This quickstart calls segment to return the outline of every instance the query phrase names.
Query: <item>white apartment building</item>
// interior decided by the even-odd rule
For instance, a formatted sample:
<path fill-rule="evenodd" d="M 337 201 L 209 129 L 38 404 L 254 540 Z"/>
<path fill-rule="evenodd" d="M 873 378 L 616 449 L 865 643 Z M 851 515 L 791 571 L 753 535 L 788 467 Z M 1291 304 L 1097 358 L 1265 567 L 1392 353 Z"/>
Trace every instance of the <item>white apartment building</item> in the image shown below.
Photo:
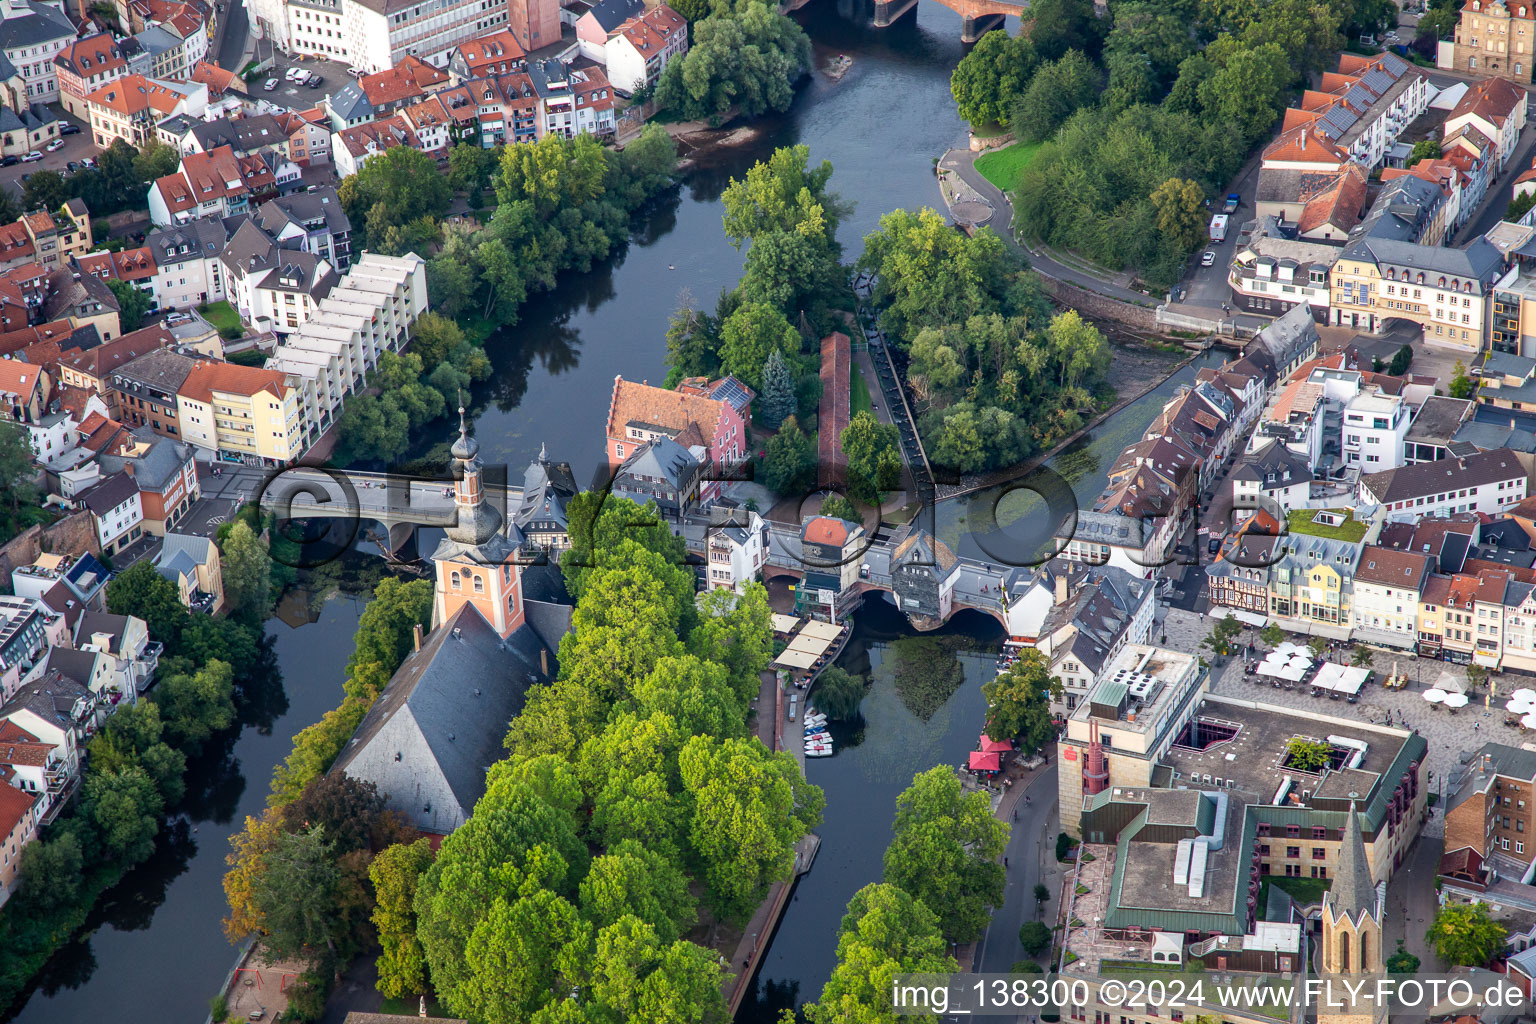
<path fill-rule="evenodd" d="M 77 31 L 60 0 L 0 0 L 0 52 L 23 78 L 28 100 L 34 103 L 57 102 L 60 97 L 57 73 L 54 58 L 76 40 Z"/>
<path fill-rule="evenodd" d="M 1402 466 L 1396 469 L 1360 476 L 1357 495 L 1360 505 L 1384 505 L 1387 520 L 1394 522 L 1415 522 L 1424 517 L 1462 512 L 1500 513 L 1524 500 L 1528 491 L 1528 475 L 1515 453 L 1506 448 L 1460 457 Z"/>
<path fill-rule="evenodd" d="M 1367 473 L 1393 469 L 1404 464 L 1405 441 L 1412 419 L 1409 408 L 1400 396 L 1390 395 L 1373 388 L 1363 389 L 1343 405 L 1343 458 L 1348 465 L 1357 466 Z"/>
<path fill-rule="evenodd" d="M 747 584 L 757 579 L 767 558 L 768 550 L 767 532 L 763 519 L 755 512 L 745 509 L 746 521 L 744 525 L 729 524 L 708 527 L 706 579 L 708 589 L 733 589 L 737 594 L 744 593 Z"/>
<path fill-rule="evenodd" d="M 508 6 L 505 0 L 250 0 L 251 17 L 283 51 L 299 54 L 317 54 L 373 73 L 393 66 L 404 56 L 413 55 L 438 67 L 446 67 L 451 49 L 463 41 L 508 27 Z"/>
<path fill-rule="evenodd" d="M 267 368 L 289 375 L 299 389 L 303 422 L 314 435 L 306 439 L 303 448 L 326 430 L 340 412 L 343 397 L 362 385 L 384 351 L 400 351 L 409 339 L 410 328 L 428 308 L 425 262 L 413 253 L 397 258 L 365 252 L 320 304 L 318 312 L 278 346 Z"/>
<path fill-rule="evenodd" d="M 228 298 L 227 281 L 221 257 L 227 239 L 223 221 L 216 217 L 196 219 L 184 225 L 161 228 L 149 234 L 145 242 L 155 260 L 156 272 L 152 280 L 152 290 L 157 308 L 180 309 Z"/>
<path fill-rule="evenodd" d="M 1363 551 L 1354 576 L 1352 614 L 1355 635 L 1359 638 L 1404 649 L 1413 648 L 1417 639 L 1417 616 L 1423 587 L 1433 567 L 1430 556 L 1423 553 L 1368 545 Z"/>

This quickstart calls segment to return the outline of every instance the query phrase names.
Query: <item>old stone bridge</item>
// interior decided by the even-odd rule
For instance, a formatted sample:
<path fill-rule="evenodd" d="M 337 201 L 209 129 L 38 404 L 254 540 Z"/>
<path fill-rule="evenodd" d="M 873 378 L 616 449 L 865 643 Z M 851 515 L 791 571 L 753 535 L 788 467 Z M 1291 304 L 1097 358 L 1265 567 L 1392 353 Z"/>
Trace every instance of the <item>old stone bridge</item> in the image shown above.
<path fill-rule="evenodd" d="M 330 471 L 305 467 L 291 467 L 266 477 L 253 470 L 241 470 L 240 477 L 250 476 L 248 497 L 256 493 L 260 506 L 280 519 L 340 519 L 360 527 L 377 524 L 378 532 L 369 531 L 387 557 L 396 557 L 406 550 L 418 528 L 453 526 L 457 515 L 450 482 L 378 473 Z M 959 611 L 971 609 L 1006 624 L 1002 598 L 1011 567 L 976 559 L 946 557 L 942 571 L 931 559 L 908 557 L 894 564 L 896 544 L 876 537 L 858 557 L 864 570 L 852 590 L 856 594 L 885 591 L 918 629 L 935 629 Z M 769 547 L 763 572 L 765 582 L 783 578 L 804 579 L 807 569 L 826 573 L 830 567 L 808 563 L 802 555 L 799 527 L 787 524 L 769 523 Z M 508 523 L 512 521 L 522 498 L 522 488 L 486 480 L 484 494 Z M 935 617 L 916 611 L 897 590 L 896 573 L 905 571 L 904 592 L 931 590 L 931 599 L 922 604 L 943 611 Z M 709 527 L 683 531 L 692 551 L 705 555 Z"/>

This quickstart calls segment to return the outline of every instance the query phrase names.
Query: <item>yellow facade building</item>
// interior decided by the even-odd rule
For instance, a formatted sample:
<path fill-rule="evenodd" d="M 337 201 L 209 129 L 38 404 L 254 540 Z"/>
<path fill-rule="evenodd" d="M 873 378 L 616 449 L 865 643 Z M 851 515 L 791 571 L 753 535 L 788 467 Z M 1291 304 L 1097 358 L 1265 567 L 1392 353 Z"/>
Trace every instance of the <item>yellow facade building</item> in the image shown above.
<path fill-rule="evenodd" d="M 226 362 L 205 361 L 195 365 L 178 391 L 178 423 L 185 442 L 213 451 L 225 459 L 255 457 L 277 463 L 290 461 L 301 455 L 304 426 L 296 389 L 289 386 L 283 374 Z"/>

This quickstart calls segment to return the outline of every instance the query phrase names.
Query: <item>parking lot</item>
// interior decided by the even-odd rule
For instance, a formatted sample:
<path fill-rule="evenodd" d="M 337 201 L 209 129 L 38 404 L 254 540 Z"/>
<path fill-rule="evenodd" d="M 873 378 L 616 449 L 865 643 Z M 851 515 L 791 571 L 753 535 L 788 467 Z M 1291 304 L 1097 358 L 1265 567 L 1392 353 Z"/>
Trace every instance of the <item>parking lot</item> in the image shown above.
<path fill-rule="evenodd" d="M 346 64 L 312 57 L 303 58 L 280 55 L 273 67 L 249 85 L 252 97 L 265 100 L 292 110 L 302 110 L 322 104 L 326 97 L 353 80 Z M 315 88 L 291 82 L 285 77 L 290 68 L 302 69 L 321 76 L 322 84 Z M 262 87 L 271 78 L 277 78 L 278 85 L 269 93 Z"/>
<path fill-rule="evenodd" d="M 48 152 L 45 147 L 39 146 L 37 150 L 43 154 L 42 160 L 24 163 L 20 162 L 8 167 L 0 167 L 0 187 L 12 189 L 19 198 L 23 176 L 44 169 L 66 172 L 66 164 L 71 161 L 79 162 L 82 158 L 98 156 L 100 149 L 94 145 L 84 123 L 67 113 L 58 104 L 51 104 L 46 107 L 55 118 L 80 126 L 82 130 L 77 134 L 59 136 L 66 145 L 53 152 Z"/>

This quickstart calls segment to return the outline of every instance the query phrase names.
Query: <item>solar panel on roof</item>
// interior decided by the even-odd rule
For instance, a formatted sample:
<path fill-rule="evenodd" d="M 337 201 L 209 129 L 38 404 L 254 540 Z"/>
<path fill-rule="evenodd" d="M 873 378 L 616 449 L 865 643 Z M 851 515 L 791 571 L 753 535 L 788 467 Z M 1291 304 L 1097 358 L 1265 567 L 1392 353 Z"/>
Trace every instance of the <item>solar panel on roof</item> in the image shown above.
<path fill-rule="evenodd" d="M 1362 78 L 1361 84 L 1379 96 L 1384 94 L 1394 83 L 1395 79 L 1383 70 L 1373 69 Z"/>
<path fill-rule="evenodd" d="M 1386 70 L 1392 74 L 1394 78 L 1402 74 L 1408 67 L 1407 63 L 1395 54 L 1389 52 L 1383 55 L 1382 63 Z"/>
<path fill-rule="evenodd" d="M 1327 134 L 1331 137 L 1337 137 L 1349 129 L 1358 119 L 1358 115 L 1348 108 L 1337 104 L 1320 122 Z"/>
<path fill-rule="evenodd" d="M 1350 107 L 1358 111 L 1362 111 L 1371 105 L 1375 98 L 1374 93 L 1357 83 L 1348 90 L 1343 98 Z"/>
<path fill-rule="evenodd" d="M 715 391 L 712 397 L 716 399 L 725 401 L 734 407 L 740 407 L 748 401 L 749 397 L 744 387 L 733 378 L 726 378 Z"/>

